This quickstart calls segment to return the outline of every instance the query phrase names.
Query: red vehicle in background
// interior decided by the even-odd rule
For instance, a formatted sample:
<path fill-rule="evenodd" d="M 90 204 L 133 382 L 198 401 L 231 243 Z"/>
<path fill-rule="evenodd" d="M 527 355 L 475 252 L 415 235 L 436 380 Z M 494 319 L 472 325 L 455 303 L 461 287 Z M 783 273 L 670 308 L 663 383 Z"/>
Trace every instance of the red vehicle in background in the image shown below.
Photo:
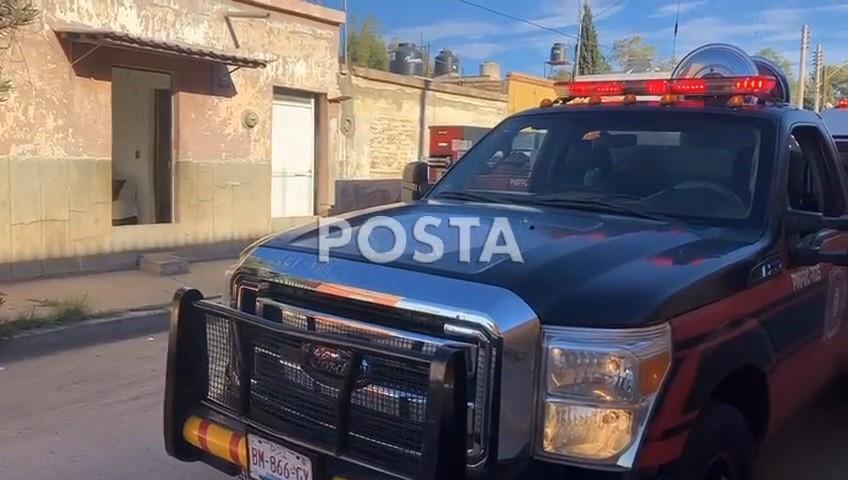
<path fill-rule="evenodd" d="M 430 126 L 430 140 L 428 161 L 428 178 L 431 183 L 435 183 L 443 174 L 454 163 L 479 140 L 489 132 L 491 128 L 468 126 L 439 126 Z"/>

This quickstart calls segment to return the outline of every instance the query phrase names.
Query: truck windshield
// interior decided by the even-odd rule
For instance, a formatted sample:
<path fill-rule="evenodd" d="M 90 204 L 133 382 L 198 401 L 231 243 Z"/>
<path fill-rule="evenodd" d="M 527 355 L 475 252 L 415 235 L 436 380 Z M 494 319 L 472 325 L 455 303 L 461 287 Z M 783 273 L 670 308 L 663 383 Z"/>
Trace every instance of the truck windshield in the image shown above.
<path fill-rule="evenodd" d="M 767 183 L 773 163 L 775 126 L 766 119 L 728 114 L 662 110 L 640 111 L 576 111 L 514 117 L 504 122 L 467 153 L 433 189 L 428 197 L 476 201 L 497 201 L 534 204 L 580 209 L 611 211 L 617 206 L 623 215 L 638 213 L 710 223 L 728 223 L 758 226 L 762 218 L 762 191 Z"/>

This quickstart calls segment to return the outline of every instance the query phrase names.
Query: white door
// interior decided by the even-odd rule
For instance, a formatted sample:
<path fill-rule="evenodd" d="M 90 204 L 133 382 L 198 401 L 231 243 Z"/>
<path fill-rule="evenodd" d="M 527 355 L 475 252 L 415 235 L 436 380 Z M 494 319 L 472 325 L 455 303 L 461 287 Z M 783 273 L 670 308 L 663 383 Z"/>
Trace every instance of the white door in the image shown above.
<path fill-rule="evenodd" d="M 271 211 L 272 217 L 310 216 L 314 212 L 315 123 L 314 102 L 313 98 L 290 96 L 275 96 L 273 105 L 271 181 Z"/>

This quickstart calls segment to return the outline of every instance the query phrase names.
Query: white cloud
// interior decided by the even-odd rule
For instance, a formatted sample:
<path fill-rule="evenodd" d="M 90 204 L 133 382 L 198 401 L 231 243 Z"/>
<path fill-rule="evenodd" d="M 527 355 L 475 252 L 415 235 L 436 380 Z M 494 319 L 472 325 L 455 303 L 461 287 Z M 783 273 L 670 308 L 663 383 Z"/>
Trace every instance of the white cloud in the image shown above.
<path fill-rule="evenodd" d="M 699 7 L 705 4 L 705 1 L 692 1 L 690 2 L 683 2 L 678 4 L 676 3 L 672 3 L 659 8 L 650 16 L 655 18 L 668 16 L 677 14 L 678 12 L 682 14 Z"/>

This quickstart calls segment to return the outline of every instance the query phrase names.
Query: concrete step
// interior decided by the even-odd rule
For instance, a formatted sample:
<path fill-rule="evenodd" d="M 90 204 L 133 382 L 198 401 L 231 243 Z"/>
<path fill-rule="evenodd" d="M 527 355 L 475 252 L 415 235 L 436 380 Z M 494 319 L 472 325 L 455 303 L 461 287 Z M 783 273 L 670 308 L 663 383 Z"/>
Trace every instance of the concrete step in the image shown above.
<path fill-rule="evenodd" d="M 139 259 L 139 269 L 150 274 L 161 276 L 168 276 L 189 273 L 189 267 L 187 258 L 172 252 L 161 252 L 141 255 Z"/>

